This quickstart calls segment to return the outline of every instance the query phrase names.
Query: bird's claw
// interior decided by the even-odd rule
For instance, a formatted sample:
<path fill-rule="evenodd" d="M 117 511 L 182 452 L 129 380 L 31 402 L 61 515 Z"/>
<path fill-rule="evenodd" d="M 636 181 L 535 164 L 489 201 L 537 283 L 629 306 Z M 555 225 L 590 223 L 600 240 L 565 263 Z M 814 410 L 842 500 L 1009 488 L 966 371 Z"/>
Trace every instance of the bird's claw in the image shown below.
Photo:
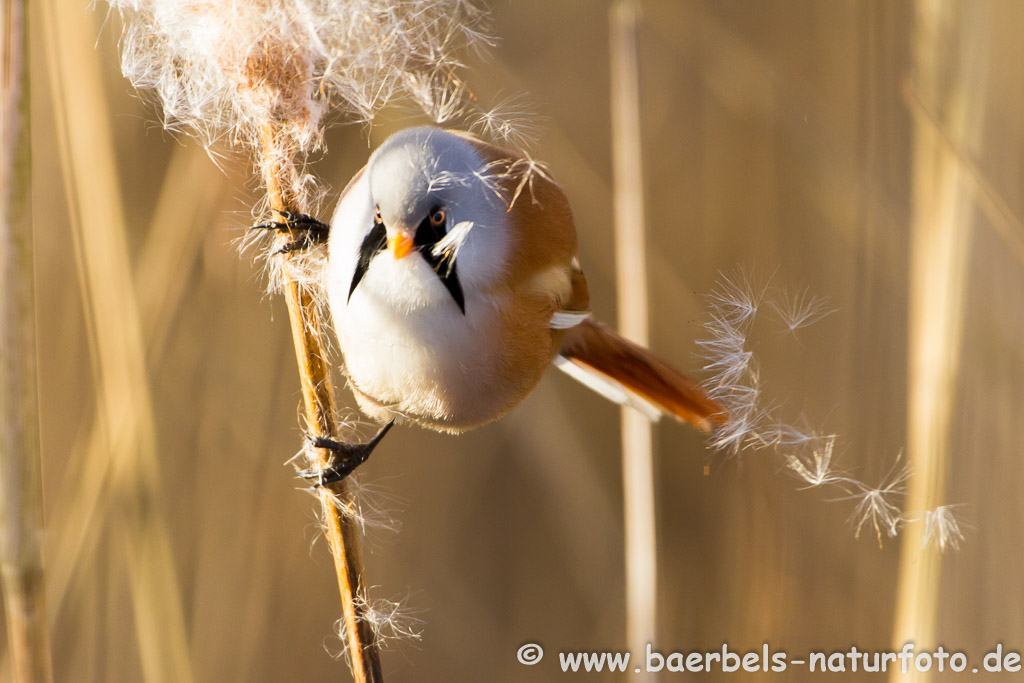
<path fill-rule="evenodd" d="M 333 484 L 344 479 L 366 460 L 395 422 L 391 421 L 379 430 L 371 440 L 362 444 L 341 442 L 328 437 L 318 436 L 307 436 L 307 440 L 312 447 L 329 450 L 333 455 L 330 466 L 322 468 L 316 467 L 298 472 L 301 478 L 315 482 L 318 487 Z"/>
<path fill-rule="evenodd" d="M 330 230 L 330 226 L 307 214 L 274 210 L 284 220 L 280 221 L 271 221 L 251 226 L 248 230 L 271 230 L 288 231 L 290 235 L 298 231 L 300 235 L 282 244 L 273 251 L 272 255 L 304 250 L 316 245 L 323 244 L 326 240 Z"/>

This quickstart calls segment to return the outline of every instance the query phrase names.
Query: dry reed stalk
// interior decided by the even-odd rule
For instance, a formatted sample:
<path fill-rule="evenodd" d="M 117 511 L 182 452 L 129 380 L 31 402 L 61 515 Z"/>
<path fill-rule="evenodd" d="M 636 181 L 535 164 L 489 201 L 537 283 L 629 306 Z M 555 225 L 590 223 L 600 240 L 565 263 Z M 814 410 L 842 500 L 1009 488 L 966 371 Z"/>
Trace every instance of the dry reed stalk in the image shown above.
<path fill-rule="evenodd" d="M 121 68 L 137 87 L 155 90 L 161 100 L 166 125 L 194 132 L 208 148 L 222 140 L 253 152 L 273 210 L 307 211 L 313 178 L 301 170 L 308 154 L 322 148 L 325 114 L 331 110 L 365 122 L 397 94 L 408 95 L 439 123 L 461 110 L 461 80 L 452 75 L 461 65 L 452 55 L 457 48 L 478 46 L 489 41 L 479 26 L 486 13 L 465 0 L 328 0 L 279 3 L 262 0 L 228 0 L 218 3 L 184 0 L 108 0 L 125 17 Z M 285 293 L 303 390 L 307 427 L 311 435 L 337 438 L 333 396 L 317 313 L 315 276 L 294 256 L 275 257 L 272 284 Z M 318 489 L 327 534 L 335 560 L 345 617 L 343 633 L 357 680 L 380 680 L 381 674 L 371 620 L 360 618 L 367 603 L 353 502 L 345 485 Z M 327 451 L 314 453 L 321 466 L 331 464 Z"/>
<path fill-rule="evenodd" d="M 346 482 L 342 481 L 317 488 L 325 534 L 333 557 L 343 611 L 344 635 L 353 676 L 358 683 L 369 683 L 383 680 L 378 647 L 373 629 L 364 614 L 367 601 L 360 538 L 353 501 Z M 282 270 L 284 292 L 299 371 L 307 429 L 312 436 L 337 438 L 336 411 L 329 366 L 324 353 L 321 324 L 313 291 L 293 277 L 289 267 Z M 305 212 L 306 208 L 289 188 L 297 186 L 297 172 L 290 148 L 269 123 L 260 130 L 263 181 L 267 190 L 270 206 L 275 211 Z M 325 449 L 316 449 L 320 467 L 327 468 L 333 464 L 333 454 Z M 280 241 L 286 241 L 289 235 L 283 234 Z M 275 258 L 289 258 L 282 254 Z"/>
<path fill-rule="evenodd" d="M 948 153 L 955 157 L 964 170 L 964 179 L 974 186 L 975 198 L 989 223 L 1003 242 L 1006 248 L 1020 264 L 1024 266 L 1024 223 L 995 186 L 951 137 L 944 127 L 927 108 L 909 81 L 905 81 L 902 89 L 903 101 L 913 118 L 915 126 L 932 127 Z"/>
<path fill-rule="evenodd" d="M 151 367 L 158 366 L 164 352 L 172 321 L 176 319 L 192 280 L 180 274 L 188 272 L 196 259 L 224 200 L 232 175 L 228 169 L 222 172 L 211 164 L 207 154 L 199 146 L 175 146 L 167 166 L 144 243 L 140 249 L 133 272 L 148 360 Z M 189 197 L 189 201 L 182 202 L 181 197 Z"/>
<path fill-rule="evenodd" d="M 186 292 L 186 278 L 180 277 L 195 256 L 209 216 L 227 181 L 227 176 L 212 170 L 206 154 L 197 147 L 176 146 L 172 154 L 149 229 L 133 276 L 148 364 L 152 367 L 158 366 L 163 355 L 169 330 L 169 321 L 175 319 Z M 68 587 L 77 570 L 90 562 L 101 529 L 110 509 L 110 497 L 102 495 L 108 483 L 109 468 L 103 465 L 109 451 L 106 435 L 105 407 L 100 405 L 91 425 L 78 436 L 57 499 L 67 502 L 56 509 L 51 521 L 52 549 L 48 573 L 48 590 L 52 607 L 51 622 L 64 608 Z M 195 198 L 183 206 L 179 198 L 184 196 Z"/>
<path fill-rule="evenodd" d="M 169 532 L 159 499 L 159 476 L 153 413 L 140 320 L 131 273 L 109 113 L 103 95 L 101 71 L 93 43 L 96 30 L 95 16 L 87 6 L 73 9 L 51 0 L 41 4 L 54 103 L 57 138 L 71 214 L 72 235 L 85 299 L 84 306 L 95 365 L 103 444 L 92 453 L 100 458 L 85 465 L 100 495 L 107 497 L 116 512 L 116 536 L 126 552 L 135 631 L 145 681 L 190 681 L 192 676 L 188 642 Z"/>
<path fill-rule="evenodd" d="M 282 3 L 259 0 L 229 0 L 219 3 L 185 0 L 109 0 L 125 17 L 121 68 L 137 87 L 154 89 L 163 104 L 165 124 L 195 133 L 208 147 L 224 139 L 253 153 L 265 186 L 270 210 L 307 212 L 313 178 L 301 170 L 308 154 L 322 148 L 326 114 L 331 111 L 367 122 L 396 94 L 411 96 L 438 124 L 462 112 L 463 81 L 454 75 L 462 65 L 454 56 L 456 49 L 488 43 L 480 25 L 486 13 L 465 0 L 325 0 Z M 298 363 L 308 432 L 337 439 L 334 399 L 317 310 L 315 276 L 301 260 L 290 254 L 272 260 L 273 286 L 284 290 Z M 356 680 L 380 680 L 381 675 L 372 620 L 361 617 L 367 602 L 353 506 L 346 484 L 318 488 L 327 533 L 335 559 L 344 612 L 344 634 Z M 321 466 L 329 466 L 333 455 L 317 450 L 314 457 Z"/>
<path fill-rule="evenodd" d="M 915 120 L 909 292 L 908 460 L 911 468 L 906 509 L 911 511 L 932 510 L 945 503 L 950 457 L 950 430 L 955 406 L 974 203 L 972 179 L 958 157 L 945 142 L 939 128 L 919 119 Z M 985 93 L 983 70 L 986 39 L 976 32 L 985 10 L 975 11 L 976 5 L 957 6 L 932 0 L 917 0 L 915 16 L 916 85 L 925 106 L 933 109 L 944 128 L 961 145 L 970 146 L 978 137 Z M 941 549 L 925 543 L 925 527 L 908 524 L 902 540 L 893 643 L 897 648 L 912 640 L 918 649 L 932 649 L 937 643 L 937 617 L 941 572 Z M 911 669 L 910 680 L 929 681 L 930 673 Z M 890 680 L 906 680 L 908 676 L 892 673 Z M 960 45 L 960 51 L 951 53 L 947 46 Z"/>
<path fill-rule="evenodd" d="M 648 314 L 647 275 L 637 53 L 637 30 L 639 3 L 635 0 L 619 0 L 611 7 L 611 83 L 617 304 L 619 330 L 625 336 L 642 345 L 648 345 Z M 657 548 L 652 426 L 648 417 L 630 407 L 623 407 L 621 415 L 624 497 L 627 629 L 627 643 L 633 653 L 643 652 L 646 645 L 655 641 L 657 617 Z"/>
<path fill-rule="evenodd" d="M 42 544 L 44 526 L 43 513 L 36 362 L 35 307 L 31 197 L 31 170 L 28 61 L 26 0 L 9 0 L 0 9 L 0 569 L 8 639 L 13 662 L 13 679 L 19 683 L 42 683 L 52 680 L 52 664 L 46 617 Z"/>

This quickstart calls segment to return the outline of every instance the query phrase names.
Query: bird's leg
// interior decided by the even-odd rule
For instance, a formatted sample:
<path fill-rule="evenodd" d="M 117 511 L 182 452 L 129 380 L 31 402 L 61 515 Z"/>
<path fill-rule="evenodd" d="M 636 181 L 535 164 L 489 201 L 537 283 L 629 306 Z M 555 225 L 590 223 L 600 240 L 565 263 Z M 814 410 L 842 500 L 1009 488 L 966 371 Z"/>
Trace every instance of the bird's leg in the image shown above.
<path fill-rule="evenodd" d="M 317 486 L 323 486 L 343 480 L 368 458 L 371 453 L 394 424 L 393 420 L 380 429 L 376 435 L 368 442 L 363 444 L 354 444 L 342 442 L 323 436 L 308 437 L 311 445 L 317 448 L 323 448 L 332 452 L 334 456 L 331 466 L 324 468 L 313 468 L 299 472 L 299 476 L 308 480 L 315 481 Z"/>
<path fill-rule="evenodd" d="M 313 246 L 325 243 L 329 234 L 330 226 L 306 214 L 283 211 L 275 211 L 284 220 L 280 221 L 272 221 L 252 226 L 249 230 L 285 230 L 290 233 L 300 232 L 301 236 L 294 238 L 278 247 L 272 255 L 307 249 Z"/>

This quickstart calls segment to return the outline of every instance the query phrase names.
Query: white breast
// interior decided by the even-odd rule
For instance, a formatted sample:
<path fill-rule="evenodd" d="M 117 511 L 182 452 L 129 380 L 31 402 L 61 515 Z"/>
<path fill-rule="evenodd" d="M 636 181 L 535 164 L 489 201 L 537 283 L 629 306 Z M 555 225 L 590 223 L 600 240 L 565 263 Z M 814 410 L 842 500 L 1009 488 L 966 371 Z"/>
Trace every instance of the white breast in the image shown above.
<path fill-rule="evenodd" d="M 494 419 L 505 407 L 496 367 L 502 343 L 499 312 L 501 293 L 483 296 L 467 275 L 472 275 L 466 254 L 471 253 L 472 243 L 467 243 L 459 259 L 466 309 L 465 315 L 427 262 L 416 253 L 397 261 L 386 251 L 376 255 L 350 299 L 349 292 L 360 246 L 373 221 L 373 203 L 365 172 L 340 202 L 332 221 L 326 284 L 334 325 L 349 377 L 358 390 L 378 403 L 390 406 L 386 411 L 368 411 L 379 419 L 387 417 L 383 412 L 395 412 L 435 428 L 457 430 Z"/>

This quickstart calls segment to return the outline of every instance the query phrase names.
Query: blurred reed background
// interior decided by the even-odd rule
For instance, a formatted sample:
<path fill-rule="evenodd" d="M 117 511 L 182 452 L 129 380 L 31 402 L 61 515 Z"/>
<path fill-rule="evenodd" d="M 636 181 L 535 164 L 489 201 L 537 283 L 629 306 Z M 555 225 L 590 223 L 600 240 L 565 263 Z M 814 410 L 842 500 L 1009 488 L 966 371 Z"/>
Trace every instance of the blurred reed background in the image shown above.
<path fill-rule="evenodd" d="M 1018 542 L 1024 527 L 1024 463 L 1017 457 L 1024 437 L 1024 93 L 1023 4 L 1014 0 L 956 2 L 645 0 L 638 31 L 651 347 L 693 371 L 706 294 L 721 272 L 743 264 L 772 282 L 825 295 L 836 312 L 795 336 L 762 329 L 754 338 L 766 396 L 837 439 L 838 465 L 870 483 L 882 479 L 901 450 L 917 469 L 909 487 L 911 508 L 958 502 L 971 530 L 959 553 L 920 552 L 918 537 L 855 539 L 847 521 L 853 505 L 800 487 L 770 450 L 709 459 L 701 435 L 673 423 L 656 426 L 654 440 L 659 567 L 657 647 L 663 651 L 704 648 L 812 650 L 885 649 L 908 634 L 980 658 L 997 643 L 1024 648 L 1024 596 Z M 119 73 L 116 19 L 77 0 L 36 0 L 30 20 L 38 330 L 48 594 L 57 681 L 233 681 L 346 680 L 332 623 L 340 616 L 332 567 L 307 496 L 285 462 L 298 449 L 298 385 L 283 301 L 263 295 L 263 272 L 234 246 L 258 197 L 245 161 L 226 159 L 219 170 L 193 142 L 163 133 L 153 106 L 140 100 Z M 403 600 L 422 624 L 422 639 L 395 643 L 382 654 L 391 681 L 557 681 L 556 651 L 626 648 L 621 468 L 617 408 L 553 372 L 532 397 L 503 421 L 456 438 L 412 428 L 396 429 L 359 475 L 399 532 L 371 529 L 365 545 L 373 596 Z M 584 0 L 492 2 L 496 53 L 469 70 L 470 86 L 485 101 L 525 91 L 545 127 L 537 152 L 572 200 L 596 315 L 615 320 L 608 5 Z M 335 127 L 316 172 L 337 192 L 389 132 L 422 120 L 391 111 L 371 128 Z M 515 662 L 516 649 L 527 641 L 542 643 L 549 659 L 529 669 Z M 747 674 L 750 679 L 815 680 L 809 673 Z M 1 677 L 10 680 L 10 656 L 3 652 Z"/>

